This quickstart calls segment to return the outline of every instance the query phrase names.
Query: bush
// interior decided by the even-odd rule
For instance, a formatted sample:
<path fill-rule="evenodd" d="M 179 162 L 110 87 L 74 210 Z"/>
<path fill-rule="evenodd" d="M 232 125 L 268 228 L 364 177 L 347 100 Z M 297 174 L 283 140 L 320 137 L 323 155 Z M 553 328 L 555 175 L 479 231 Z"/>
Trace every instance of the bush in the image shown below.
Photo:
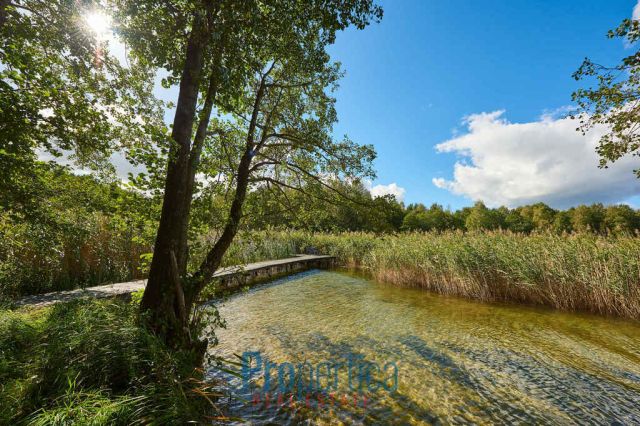
<path fill-rule="evenodd" d="M 0 211 L 0 300 L 17 298 L 23 295 L 70 289 L 100 284 L 107 282 L 118 282 L 142 277 L 141 266 L 141 255 L 150 251 L 157 226 L 158 201 L 122 188 L 116 183 L 110 184 L 99 182 L 89 176 L 76 176 L 62 168 L 49 166 L 38 174 L 40 185 L 37 199 L 28 209 L 15 206 Z"/>
<path fill-rule="evenodd" d="M 129 232 L 124 233 L 116 229 L 112 220 L 99 213 L 93 213 L 61 229 L 38 224 L 17 222 L 5 216 L 0 216 L 0 298 L 13 298 L 25 295 L 97 285 L 107 282 L 117 282 L 140 278 L 140 255 L 149 249 L 149 245 L 136 243 Z"/>

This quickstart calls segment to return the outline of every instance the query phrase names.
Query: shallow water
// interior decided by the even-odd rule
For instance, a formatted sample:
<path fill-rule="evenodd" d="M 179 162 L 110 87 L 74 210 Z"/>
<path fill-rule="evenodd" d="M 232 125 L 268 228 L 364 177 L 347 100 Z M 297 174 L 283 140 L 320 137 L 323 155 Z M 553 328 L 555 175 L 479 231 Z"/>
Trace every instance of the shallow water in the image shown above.
<path fill-rule="evenodd" d="M 296 393 L 294 405 L 286 394 L 278 405 L 278 370 L 271 369 L 270 402 L 266 407 L 264 389 L 264 369 L 252 371 L 253 388 L 241 390 L 244 380 L 214 368 L 209 369 L 211 375 L 227 380 L 233 391 L 225 401 L 230 416 L 236 416 L 254 424 L 300 422 L 303 418 L 312 423 L 462 424 L 471 423 L 640 424 L 640 323 L 510 305 L 485 304 L 377 283 L 347 272 L 309 271 L 236 295 L 219 305 L 220 314 L 227 322 L 227 328 L 216 332 L 221 344 L 211 349 L 212 354 L 231 359 L 248 351 L 258 351 L 262 359 L 279 364 L 308 362 L 317 374 L 320 363 L 327 362 L 319 371 L 349 359 L 363 359 L 382 368 L 387 363 L 398 365 L 397 390 L 393 391 L 393 369 L 389 367 L 386 375 L 370 373 L 371 383 L 384 379 L 389 391 L 381 386 L 375 392 L 357 380 L 364 379 L 353 363 L 353 390 L 348 385 L 348 367 L 333 369 L 320 385 L 333 386 L 334 399 L 311 388 L 311 392 Z M 307 382 L 299 381 L 306 371 L 303 367 L 294 392 L 299 392 Z M 284 367 L 280 385 L 292 384 Z M 255 357 L 247 367 L 257 367 Z M 227 366 L 241 372 L 240 366 Z"/>

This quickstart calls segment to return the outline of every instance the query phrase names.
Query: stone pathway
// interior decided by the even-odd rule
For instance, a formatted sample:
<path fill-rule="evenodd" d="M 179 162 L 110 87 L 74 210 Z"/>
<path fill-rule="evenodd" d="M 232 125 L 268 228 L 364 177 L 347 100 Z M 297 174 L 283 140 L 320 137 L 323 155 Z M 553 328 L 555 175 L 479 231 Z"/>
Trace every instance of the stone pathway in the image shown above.
<path fill-rule="evenodd" d="M 107 298 L 130 294 L 145 288 L 146 280 L 137 280 L 128 282 L 109 284 L 74 290 L 54 292 L 24 297 L 16 302 L 17 307 L 29 306 L 34 308 L 47 306 L 56 303 L 69 301 L 81 298 Z M 284 269 L 293 264 L 308 263 L 315 263 L 320 260 L 328 260 L 333 258 L 332 256 L 314 255 L 299 255 L 289 258 L 259 262 L 223 268 L 215 273 L 214 278 L 223 279 L 227 279 L 238 274 L 251 273 L 256 273 L 263 270 L 276 270 L 281 267 Z"/>

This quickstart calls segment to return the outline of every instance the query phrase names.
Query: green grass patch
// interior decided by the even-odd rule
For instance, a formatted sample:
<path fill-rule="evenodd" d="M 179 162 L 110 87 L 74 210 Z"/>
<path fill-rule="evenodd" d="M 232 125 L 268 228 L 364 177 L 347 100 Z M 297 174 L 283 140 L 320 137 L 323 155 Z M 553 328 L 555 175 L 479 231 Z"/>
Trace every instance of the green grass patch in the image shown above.
<path fill-rule="evenodd" d="M 191 421 L 200 422 L 214 409 L 209 385 L 202 380 L 201 370 L 194 368 L 196 357 L 191 353 L 173 351 L 145 329 L 138 325 L 137 307 L 133 304 L 116 301 L 76 301 L 38 310 L 0 311 L 0 424 L 94 424 L 181 424 Z"/>

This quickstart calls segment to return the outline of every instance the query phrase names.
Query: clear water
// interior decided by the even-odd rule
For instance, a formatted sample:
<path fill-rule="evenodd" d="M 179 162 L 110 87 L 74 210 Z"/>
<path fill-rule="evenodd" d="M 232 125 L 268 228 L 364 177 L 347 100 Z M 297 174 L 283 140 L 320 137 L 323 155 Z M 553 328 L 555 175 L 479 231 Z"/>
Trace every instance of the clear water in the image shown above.
<path fill-rule="evenodd" d="M 333 405 L 327 398 L 322 406 L 317 406 L 318 396 L 312 394 L 310 409 L 303 398 L 293 405 L 286 397 L 279 406 L 274 400 L 270 405 L 250 400 L 255 391 L 243 392 L 241 379 L 211 367 L 210 374 L 226 380 L 234 390 L 225 401 L 229 414 L 252 424 L 287 423 L 353 424 L 465 424 L 469 423 L 640 424 L 640 323 L 510 305 L 484 304 L 376 283 L 353 274 L 339 272 L 309 271 L 239 294 L 223 302 L 218 308 L 229 326 L 217 332 L 221 343 L 211 350 L 213 354 L 229 358 L 247 351 L 260 351 L 262 357 L 277 363 L 307 361 L 315 366 L 323 361 L 342 360 L 352 353 L 379 365 L 392 361 L 398 365 L 398 391 L 366 392 L 367 403 L 352 400 L 345 371 L 339 370 L 339 387 Z M 265 384 L 257 372 L 257 386 Z M 341 394 L 349 394 L 349 400 L 341 399 Z"/>

